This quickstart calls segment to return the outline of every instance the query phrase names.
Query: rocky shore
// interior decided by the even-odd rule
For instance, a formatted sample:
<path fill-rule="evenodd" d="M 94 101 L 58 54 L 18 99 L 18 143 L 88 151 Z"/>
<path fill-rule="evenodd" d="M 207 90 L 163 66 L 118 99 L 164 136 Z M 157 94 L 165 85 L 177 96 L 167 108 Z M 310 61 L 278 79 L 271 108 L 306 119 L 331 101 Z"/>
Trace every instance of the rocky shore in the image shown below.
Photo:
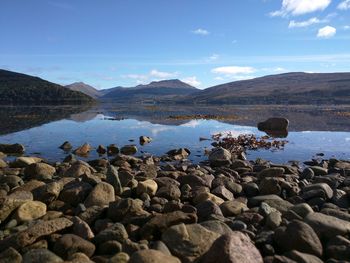
<path fill-rule="evenodd" d="M 16 152 L 22 154 L 26 151 L 22 145 L 0 145 L 0 262 L 31 262 L 166 263 L 194 262 L 205 263 L 287 263 L 350 262 L 350 162 L 333 159 L 307 161 L 302 164 L 284 165 L 274 164 L 264 160 L 248 161 L 243 154 L 236 155 L 221 147 L 214 147 L 206 161 L 199 164 L 191 164 L 187 159 L 191 152 L 186 149 L 173 149 L 163 156 L 138 156 L 137 146 L 129 145 L 120 149 L 114 145 L 107 147 L 101 146 L 95 147 L 101 155 L 100 159 L 84 162 L 75 155 L 69 153 L 63 162 L 50 163 L 41 158 L 24 156 L 8 159 L 6 153 Z M 80 156 L 93 150 L 88 144 L 71 151 Z M 72 148 L 68 141 L 61 148 L 69 152 Z M 143 143 L 151 142 L 151 138 L 145 137 Z"/>

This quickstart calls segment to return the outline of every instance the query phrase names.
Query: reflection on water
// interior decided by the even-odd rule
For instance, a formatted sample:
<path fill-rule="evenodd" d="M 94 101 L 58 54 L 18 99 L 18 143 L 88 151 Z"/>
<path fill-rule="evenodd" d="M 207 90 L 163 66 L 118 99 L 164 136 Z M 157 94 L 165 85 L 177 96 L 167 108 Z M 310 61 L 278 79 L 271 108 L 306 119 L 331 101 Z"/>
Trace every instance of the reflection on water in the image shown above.
<path fill-rule="evenodd" d="M 62 160 L 66 154 L 57 147 L 67 140 L 76 147 L 86 142 L 96 147 L 100 144 L 107 145 L 114 143 L 120 146 L 130 143 L 129 139 L 137 142 L 140 135 L 153 137 L 152 143 L 142 146 L 138 145 L 139 154 L 146 153 L 161 155 L 173 148 L 186 147 L 190 149 L 192 153 L 190 156 L 193 161 L 199 161 L 204 159 L 204 149 L 211 146 L 212 141 L 198 139 L 202 138 L 209 138 L 213 133 L 224 132 L 231 132 L 235 134 L 256 134 L 260 136 L 265 134 L 255 128 L 256 123 L 273 116 L 282 116 L 290 119 L 290 131 L 287 138 L 289 142 L 283 151 L 251 151 L 248 156 L 251 160 L 259 157 L 270 159 L 275 162 L 286 162 L 290 160 L 308 160 L 322 151 L 328 157 L 333 156 L 344 159 L 350 159 L 350 118 L 338 113 L 349 111 L 345 108 L 330 108 L 326 109 L 306 107 L 282 108 L 244 107 L 184 107 L 153 107 L 143 106 L 127 107 L 123 105 L 101 105 L 95 108 L 85 109 L 72 107 L 31 109 L 5 108 L 0 109 L 1 114 L 0 133 L 0 143 L 23 143 L 27 148 L 27 154 L 39 153 L 52 160 Z M 239 116 L 235 120 L 227 118 L 220 120 L 179 119 L 168 118 L 168 116 L 193 116 L 200 114 L 213 114 L 225 116 Z M 97 154 L 93 152 L 89 158 L 96 158 Z M 110 119 L 123 119 L 118 121 Z"/>

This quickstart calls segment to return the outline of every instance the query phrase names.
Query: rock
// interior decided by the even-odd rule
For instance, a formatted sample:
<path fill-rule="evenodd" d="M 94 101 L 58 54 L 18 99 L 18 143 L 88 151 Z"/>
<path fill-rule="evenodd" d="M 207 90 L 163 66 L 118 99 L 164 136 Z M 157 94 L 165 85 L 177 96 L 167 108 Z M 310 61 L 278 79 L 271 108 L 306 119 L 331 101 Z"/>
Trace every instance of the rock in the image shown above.
<path fill-rule="evenodd" d="M 215 148 L 210 152 L 209 157 L 209 162 L 214 166 L 221 166 L 230 164 L 232 160 L 232 156 L 230 152 L 227 150 L 221 147 L 217 147 L 219 148 Z"/>
<path fill-rule="evenodd" d="M 160 214 L 155 216 L 146 223 L 141 229 L 141 236 L 145 239 L 150 239 L 154 237 L 160 236 L 165 230 L 174 225 L 177 225 L 181 223 L 188 224 L 196 223 L 197 221 L 197 216 L 194 214 L 190 213 L 186 213 L 179 211 L 169 212 L 171 213 Z"/>
<path fill-rule="evenodd" d="M 0 159 L 0 169 L 3 168 L 7 167 L 8 165 L 4 160 Z"/>
<path fill-rule="evenodd" d="M 114 221 L 122 222 L 123 221 L 127 222 L 131 219 L 135 217 L 140 217 L 149 216 L 149 213 L 143 210 L 143 203 L 141 200 L 137 199 L 125 198 L 127 199 L 121 199 L 117 201 L 113 202 L 109 204 L 108 213 L 108 218 L 109 218 Z"/>
<path fill-rule="evenodd" d="M 18 198 L 11 198 L 7 197 L 6 199 L 1 202 L 0 209 L 0 223 L 1 223 L 8 218 L 9 215 L 18 207 L 27 201 L 29 200 Z M 31 199 L 33 198 L 31 195 Z"/>
<path fill-rule="evenodd" d="M 140 136 L 139 141 L 141 145 L 147 144 L 151 142 L 152 140 L 152 138 L 150 137 L 144 136 Z"/>
<path fill-rule="evenodd" d="M 258 206 L 263 202 L 267 202 L 265 201 L 272 200 L 282 201 L 284 200 L 280 197 L 276 195 L 258 195 L 260 196 L 255 196 L 249 199 L 248 202 L 248 206 L 250 207 L 254 207 Z"/>
<path fill-rule="evenodd" d="M 220 206 L 224 201 L 223 199 L 214 195 L 210 193 L 205 192 L 201 192 L 193 199 L 193 203 L 196 204 L 198 204 L 205 201 L 210 200 L 214 202 L 216 204 Z"/>
<path fill-rule="evenodd" d="M 196 261 L 203 255 L 208 251 L 213 243 L 220 235 L 214 232 L 208 230 L 204 227 L 198 224 L 193 224 L 187 225 L 183 224 L 179 224 L 169 228 L 164 232 L 162 236 L 162 240 L 167 246 L 173 255 L 177 256 L 182 262 L 187 263 Z"/>
<path fill-rule="evenodd" d="M 22 257 L 20 253 L 16 250 L 11 247 L 1 252 L 0 253 L 0 262 L 3 263 L 22 263 Z"/>
<path fill-rule="evenodd" d="M 138 183 L 137 190 L 137 194 L 140 195 L 144 193 L 146 193 L 150 196 L 154 196 L 156 194 L 158 187 L 157 183 L 153 180 L 149 179 Z"/>
<path fill-rule="evenodd" d="M 86 165 L 79 161 L 78 161 L 74 163 L 73 163 L 71 167 L 66 170 L 64 174 L 65 177 L 80 177 L 84 175 L 89 176 L 87 177 L 91 176 L 91 171 L 90 167 Z"/>
<path fill-rule="evenodd" d="M 324 194 L 327 199 L 331 199 L 333 196 L 333 191 L 329 185 L 325 183 L 317 183 L 315 184 L 311 184 L 304 187 L 303 190 L 304 193 L 309 191 L 316 190 L 321 190 Z"/>
<path fill-rule="evenodd" d="M 273 194 L 280 195 L 282 189 L 280 185 L 280 181 L 276 178 L 272 178 L 268 177 L 262 179 L 259 186 L 260 192 L 260 194 L 264 195 Z"/>
<path fill-rule="evenodd" d="M 7 238 L 0 241 L 0 251 L 4 250 L 10 247 L 17 249 L 30 245 L 40 238 L 54 233 L 69 227 L 73 224 L 69 219 L 65 218 L 58 218 L 53 220 L 45 221 L 40 221 L 21 232 L 15 234 Z"/>
<path fill-rule="evenodd" d="M 210 200 L 208 200 L 200 203 L 196 206 L 198 218 L 199 218 L 199 221 L 203 221 L 207 220 L 213 215 L 217 215 L 221 216 L 223 215 L 221 211 L 219 206 L 217 204 Z"/>
<path fill-rule="evenodd" d="M 48 180 L 52 179 L 52 176 L 56 173 L 56 169 L 52 166 L 45 163 L 33 163 L 26 167 L 24 173 L 27 177 L 31 179 L 44 180 Z"/>
<path fill-rule="evenodd" d="M 151 249 L 146 249 L 148 250 L 141 250 L 134 253 L 131 256 L 129 263 L 155 263 L 159 262 L 166 263 L 181 263 L 181 261 L 177 258 L 173 256 L 165 254 L 159 251 Z"/>
<path fill-rule="evenodd" d="M 109 203 L 115 201 L 115 192 L 113 186 L 107 183 L 103 182 L 101 182 L 96 185 L 87 197 L 84 203 L 86 207 L 97 206 L 101 206 L 101 207 L 109 205 Z"/>
<path fill-rule="evenodd" d="M 304 220 L 308 224 L 312 227 L 318 236 L 321 240 L 325 239 L 329 239 L 337 235 L 341 235 L 342 236 L 350 233 L 350 222 L 345 221 L 332 216 L 327 215 L 320 213 L 314 212 L 316 213 L 311 213 L 306 216 Z"/>
<path fill-rule="evenodd" d="M 280 225 L 282 222 L 282 218 L 281 213 L 277 211 L 274 211 L 267 215 L 266 220 L 266 226 L 273 230 L 280 226 Z"/>
<path fill-rule="evenodd" d="M 59 148 L 65 151 L 69 151 L 73 148 L 69 141 L 65 141 L 60 147 L 59 145 Z"/>
<path fill-rule="evenodd" d="M 7 157 L 7 155 L 5 153 L 1 152 L 0 153 L 0 159 L 3 159 Z"/>
<path fill-rule="evenodd" d="M 85 240 L 78 236 L 73 234 L 64 234 L 61 238 L 56 241 L 54 245 L 53 250 L 55 253 L 63 258 L 66 258 L 77 252 L 81 252 L 90 257 L 94 254 L 95 250 L 95 246 L 94 244 L 90 242 Z"/>
<path fill-rule="evenodd" d="M 103 255 L 114 255 L 122 251 L 122 244 L 119 242 L 114 240 L 110 240 L 101 244 L 98 248 L 98 249 L 97 253 Z"/>
<path fill-rule="evenodd" d="M 274 117 L 276 118 L 270 118 L 263 122 L 259 122 L 257 126 L 260 131 L 266 131 L 272 133 L 278 131 L 287 131 L 289 123 L 289 120 L 285 118 L 280 118 Z"/>
<path fill-rule="evenodd" d="M 272 168 L 267 168 L 261 171 L 258 176 L 261 178 L 270 177 L 280 177 L 284 174 L 285 170 L 284 168 L 280 167 L 270 167 Z"/>
<path fill-rule="evenodd" d="M 20 186 L 24 184 L 23 180 L 18 176 L 14 175 L 9 175 L 5 176 L 0 176 L 0 184 L 5 184 L 11 189 L 15 188 L 16 187 Z"/>
<path fill-rule="evenodd" d="M 349 260 L 350 256 L 350 241 L 347 239 L 341 236 L 336 236 L 330 240 L 327 244 L 326 249 L 326 253 L 328 257 L 339 260 L 343 260 L 344 261 Z"/>
<path fill-rule="evenodd" d="M 72 220 L 74 225 L 73 226 L 73 233 L 78 236 L 86 240 L 90 240 L 91 239 L 95 236 L 89 225 L 83 220 L 78 217 L 73 217 Z"/>
<path fill-rule="evenodd" d="M 47 208 L 45 204 L 39 201 L 29 201 L 19 206 L 15 213 L 14 217 L 18 222 L 22 222 L 31 221 L 39 218 L 45 215 L 46 213 Z"/>
<path fill-rule="evenodd" d="M 248 208 L 244 203 L 234 200 L 230 201 L 227 201 L 221 204 L 220 207 L 221 210 L 224 216 L 227 217 L 236 216 L 248 210 Z"/>
<path fill-rule="evenodd" d="M 179 200 L 181 196 L 181 192 L 179 188 L 176 184 L 171 184 L 164 186 L 160 187 L 157 191 L 156 196 L 168 199 L 169 200 Z M 158 181 L 156 179 L 156 181 L 158 185 Z"/>
<path fill-rule="evenodd" d="M 306 203 L 303 203 L 295 205 L 289 209 L 294 212 L 300 216 L 300 217 L 304 218 L 309 214 L 314 212 L 312 208 Z"/>
<path fill-rule="evenodd" d="M 287 257 L 293 260 L 294 260 L 299 263 L 323 263 L 323 261 L 317 257 L 313 255 L 308 254 L 299 252 L 300 251 L 293 250 L 285 254 Z"/>
<path fill-rule="evenodd" d="M 107 154 L 111 156 L 117 155 L 120 151 L 118 147 L 114 144 L 110 144 L 107 148 Z"/>
<path fill-rule="evenodd" d="M 191 154 L 190 150 L 189 150 L 186 148 L 181 148 L 179 149 L 174 149 L 167 152 L 167 156 L 168 155 L 173 159 L 177 160 L 181 160 L 186 158 Z"/>
<path fill-rule="evenodd" d="M 234 198 L 233 194 L 228 190 L 224 187 L 226 186 L 220 185 L 222 186 L 219 186 L 212 190 L 212 194 L 213 194 L 220 197 L 221 198 L 225 200 L 233 200 Z"/>
<path fill-rule="evenodd" d="M 126 145 L 124 146 L 120 149 L 120 151 L 121 153 L 127 155 L 134 155 L 138 150 L 136 146 L 137 145 Z"/>
<path fill-rule="evenodd" d="M 80 181 L 72 181 L 64 186 L 63 190 L 60 192 L 59 199 L 65 202 L 70 204 L 75 207 L 76 206 L 80 203 L 83 203 L 86 198 L 91 191 L 93 187 L 88 183 Z"/>
<path fill-rule="evenodd" d="M 113 225 L 103 230 L 96 235 L 94 239 L 94 243 L 97 245 L 100 245 L 108 241 L 114 240 L 115 241 L 119 241 L 117 242 L 124 243 L 128 238 L 128 234 L 123 224 L 119 223 L 114 223 Z"/>
<path fill-rule="evenodd" d="M 23 259 L 23 263 L 36 263 L 43 262 L 52 263 L 63 262 L 62 258 L 59 257 L 48 249 L 32 249 L 30 250 L 24 254 Z"/>
<path fill-rule="evenodd" d="M 25 151 L 25 147 L 23 145 L 19 144 L 0 144 L 0 152 L 2 152 L 6 154 L 23 154 Z"/>
<path fill-rule="evenodd" d="M 323 176 L 328 174 L 328 169 L 318 166 L 310 166 L 312 167 L 309 167 L 314 173 L 316 176 Z"/>
<path fill-rule="evenodd" d="M 120 181 L 118 172 L 116 168 L 114 166 L 110 165 L 108 167 L 106 179 L 108 183 L 112 185 L 114 188 L 115 194 L 119 195 L 122 193 L 123 189 Z"/>
<path fill-rule="evenodd" d="M 79 156 L 83 156 L 81 157 L 87 156 L 90 152 L 92 148 L 90 144 L 86 143 L 84 144 L 73 151 L 73 153 Z"/>
<path fill-rule="evenodd" d="M 107 263 L 129 263 L 130 258 L 129 255 L 123 252 L 119 252 L 121 253 L 118 253 L 109 259 Z"/>
<path fill-rule="evenodd" d="M 219 263 L 262 263 L 263 261 L 261 254 L 253 244 L 249 237 L 240 232 L 233 231 L 232 233 L 223 235 L 216 240 L 210 248 L 208 252 L 203 256 L 201 262 L 206 263 L 210 263 L 214 262 Z"/>
<path fill-rule="evenodd" d="M 286 252 L 292 250 L 297 250 L 306 253 L 315 255 L 321 258 L 323 251 L 322 245 L 318 237 L 312 228 L 307 224 L 301 221 L 295 220 L 288 224 L 287 227 L 281 227 L 275 230 L 274 239 L 277 245 L 282 251 Z"/>
<path fill-rule="evenodd" d="M 217 233 L 221 235 L 231 233 L 232 231 L 230 227 L 226 224 L 225 223 L 218 220 L 209 220 L 201 223 L 199 224 L 201 225 L 207 229 L 213 232 Z"/>
<path fill-rule="evenodd" d="M 97 153 L 101 155 L 103 155 L 107 153 L 107 150 L 105 146 L 101 145 L 99 145 L 96 150 Z"/>
<path fill-rule="evenodd" d="M 23 168 L 34 163 L 38 163 L 42 161 L 43 160 L 42 158 L 34 157 L 17 157 L 15 161 L 11 163 L 11 167 L 22 168 Z"/>

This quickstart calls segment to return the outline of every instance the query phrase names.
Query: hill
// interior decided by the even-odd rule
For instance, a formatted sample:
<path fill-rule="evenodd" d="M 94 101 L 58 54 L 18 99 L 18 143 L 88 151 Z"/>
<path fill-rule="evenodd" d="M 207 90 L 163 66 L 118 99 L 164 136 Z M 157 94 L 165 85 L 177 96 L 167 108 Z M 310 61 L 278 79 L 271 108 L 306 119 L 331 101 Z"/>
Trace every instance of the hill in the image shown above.
<path fill-rule="evenodd" d="M 78 91 L 83 93 L 91 97 L 96 99 L 97 98 L 101 96 L 102 96 L 101 92 L 93 87 L 82 82 L 76 82 L 66 86 L 65 87 L 70 89 L 74 91 Z"/>
<path fill-rule="evenodd" d="M 179 80 L 175 79 L 171 80 L 155 81 L 149 84 L 145 85 L 139 85 L 135 87 L 125 88 L 119 87 L 112 89 L 101 98 L 105 100 L 110 100 L 120 102 L 142 102 L 153 101 L 151 102 L 160 101 L 164 101 L 171 100 L 178 96 L 185 96 L 193 93 L 199 90 L 198 89 Z"/>
<path fill-rule="evenodd" d="M 187 103 L 228 104 L 346 104 L 350 103 L 350 73 L 310 73 L 294 72 L 288 73 L 261 77 L 249 80 L 236 81 L 208 88 L 190 95 L 184 100 Z"/>
<path fill-rule="evenodd" d="M 92 98 L 80 92 L 71 90 L 57 84 L 52 83 L 37 77 L 5 70 L 0 70 L 0 102 L 2 105 L 9 104 L 79 104 L 90 103 L 94 101 Z"/>

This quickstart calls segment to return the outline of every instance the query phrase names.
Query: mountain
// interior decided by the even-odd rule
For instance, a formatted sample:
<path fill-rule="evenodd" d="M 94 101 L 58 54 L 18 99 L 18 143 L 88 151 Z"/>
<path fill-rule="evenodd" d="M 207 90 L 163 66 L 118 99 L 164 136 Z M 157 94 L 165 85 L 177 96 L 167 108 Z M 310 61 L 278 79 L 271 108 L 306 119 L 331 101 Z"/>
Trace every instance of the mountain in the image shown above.
<path fill-rule="evenodd" d="M 7 104 L 77 104 L 92 103 L 94 99 L 80 92 L 70 90 L 62 86 L 47 81 L 37 77 L 5 70 L 0 70 L 0 104 L 4 105 Z"/>
<path fill-rule="evenodd" d="M 255 78 L 255 79 L 232 82 L 208 88 L 190 95 L 183 101 L 187 103 L 227 104 L 346 104 L 350 103 L 350 73 L 312 73 L 294 72 Z"/>
<path fill-rule="evenodd" d="M 118 102 L 162 102 L 171 100 L 177 97 L 182 97 L 193 93 L 199 90 L 198 89 L 177 79 L 169 80 L 155 81 L 150 83 L 146 85 L 139 85 L 135 87 L 126 88 L 118 87 L 113 89 L 101 98 L 105 100 L 110 100 Z"/>
<path fill-rule="evenodd" d="M 74 91 L 78 91 L 83 93 L 91 97 L 96 99 L 97 98 L 101 96 L 102 96 L 101 92 L 93 87 L 82 82 L 76 82 L 66 86 L 65 87 L 70 89 Z"/>

